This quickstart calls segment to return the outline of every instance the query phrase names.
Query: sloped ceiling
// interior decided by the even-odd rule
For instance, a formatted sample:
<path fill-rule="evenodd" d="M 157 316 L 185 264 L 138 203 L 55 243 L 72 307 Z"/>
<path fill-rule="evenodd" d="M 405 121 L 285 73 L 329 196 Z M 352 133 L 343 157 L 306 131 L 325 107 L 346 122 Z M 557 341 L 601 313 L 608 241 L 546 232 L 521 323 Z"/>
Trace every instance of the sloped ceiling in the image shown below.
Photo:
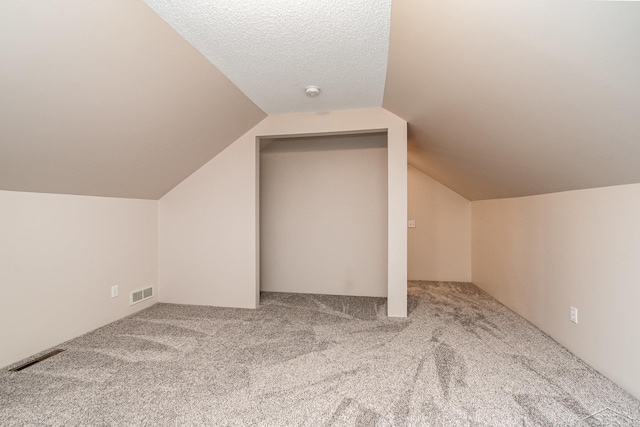
<path fill-rule="evenodd" d="M 266 115 L 219 71 L 142 2 L 129 0 L 77 0 L 49 1 L 0 1 L 0 189 L 8 190 L 157 199 L 188 176 L 261 120 Z"/>
<path fill-rule="evenodd" d="M 0 1 L 0 189 L 157 199 L 261 120 L 267 113 L 315 111 L 381 106 L 409 121 L 409 162 L 470 200 L 518 196 L 640 182 L 640 2 L 524 1 L 398 0 L 352 1 L 325 0 L 212 2 L 164 0 L 146 0 L 160 16 L 139 0 L 49 1 Z M 310 100 L 301 94 L 306 84 L 322 86 L 322 96 Z"/>
<path fill-rule="evenodd" d="M 383 107 L 409 121 L 409 159 L 410 163 L 470 200 L 510 197 L 640 182 L 640 2 L 525 1 L 458 1 L 394 0 L 387 77 Z"/>

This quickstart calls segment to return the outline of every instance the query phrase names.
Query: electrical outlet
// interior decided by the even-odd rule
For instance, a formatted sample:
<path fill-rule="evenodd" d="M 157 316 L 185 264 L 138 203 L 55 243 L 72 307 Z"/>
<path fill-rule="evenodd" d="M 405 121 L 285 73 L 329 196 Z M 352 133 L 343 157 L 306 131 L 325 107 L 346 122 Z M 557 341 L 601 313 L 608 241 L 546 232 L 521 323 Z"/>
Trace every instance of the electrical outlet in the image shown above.
<path fill-rule="evenodd" d="M 118 286 L 116 285 L 111 287 L 111 297 L 114 298 L 118 296 Z"/>
<path fill-rule="evenodd" d="M 416 221 L 414 220 L 408 220 L 408 228 L 415 228 L 416 226 Z"/>
<path fill-rule="evenodd" d="M 578 324 L 578 309 L 572 306 L 570 308 L 570 318 L 571 322 Z"/>

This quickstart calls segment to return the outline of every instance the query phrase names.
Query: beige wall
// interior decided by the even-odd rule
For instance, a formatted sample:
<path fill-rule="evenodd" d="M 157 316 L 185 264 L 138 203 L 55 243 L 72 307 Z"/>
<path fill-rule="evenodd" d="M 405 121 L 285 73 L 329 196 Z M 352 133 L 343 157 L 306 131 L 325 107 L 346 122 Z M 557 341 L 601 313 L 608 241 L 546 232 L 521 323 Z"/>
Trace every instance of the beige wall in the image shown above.
<path fill-rule="evenodd" d="M 640 92 L 640 51 L 635 41 L 640 39 L 640 9 L 637 1 L 445 1 L 399 0 L 392 2 L 392 22 L 389 38 L 389 53 L 383 107 L 409 121 L 411 136 L 408 155 L 411 164 L 470 200 L 494 199 L 640 182 L 638 159 Z"/>
<path fill-rule="evenodd" d="M 471 282 L 471 205 L 469 201 L 436 181 L 409 164 L 408 171 L 408 220 L 416 220 L 416 228 L 408 228 L 408 279 L 415 280 L 456 281 Z"/>
<path fill-rule="evenodd" d="M 222 306 L 255 307 L 259 301 L 258 147 L 257 138 L 285 135 L 316 135 L 326 133 L 360 133 L 374 131 L 388 131 L 388 251 L 388 312 L 390 316 L 406 316 L 407 228 L 406 121 L 382 109 L 376 109 L 278 115 L 269 116 L 162 198 L 159 203 L 159 275 L 161 301 Z"/>
<path fill-rule="evenodd" d="M 158 199 L 265 117 L 265 113 L 255 105 L 221 72 L 141 1 L 121 0 L 70 0 L 46 2 L 27 0 L 23 1 L 0 1 L 0 117 L 0 189 L 7 190 L 148 199 Z"/>
<path fill-rule="evenodd" d="M 474 283 L 543 330 L 579 357 L 636 396 L 640 398 L 640 342 L 637 335 L 640 330 L 640 261 L 640 184 L 636 184 L 511 199 L 472 202 L 472 275 Z M 578 308 L 578 325 L 569 321 L 570 305 Z"/>
<path fill-rule="evenodd" d="M 0 366 L 5 366 L 156 303 L 156 298 L 133 306 L 129 305 L 129 291 L 157 283 L 157 201 L 0 191 Z M 119 285 L 119 297 L 111 299 L 110 290 L 113 285 Z"/>
<path fill-rule="evenodd" d="M 266 291 L 369 296 L 387 296 L 387 134 L 364 134 L 313 138 L 294 138 L 277 140 L 269 145 L 260 155 L 260 217 L 261 289 Z"/>
<path fill-rule="evenodd" d="M 256 295 L 254 289 L 256 277 L 255 263 L 256 253 L 255 223 L 256 219 L 255 168 L 256 143 L 234 143 L 162 198 L 159 202 L 159 265 L 160 301 L 172 303 L 254 308 Z"/>

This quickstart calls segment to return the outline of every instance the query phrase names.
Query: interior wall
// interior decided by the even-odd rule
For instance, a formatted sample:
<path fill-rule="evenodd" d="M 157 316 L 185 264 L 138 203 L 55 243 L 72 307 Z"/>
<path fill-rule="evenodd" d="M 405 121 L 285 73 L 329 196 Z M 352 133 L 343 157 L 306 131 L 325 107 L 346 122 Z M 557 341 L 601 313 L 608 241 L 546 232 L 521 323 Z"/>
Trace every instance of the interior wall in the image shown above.
<path fill-rule="evenodd" d="M 160 298 L 162 302 L 247 308 L 256 308 L 255 292 L 252 286 L 256 279 L 255 255 L 257 250 L 255 232 L 256 203 L 255 184 L 255 138 L 253 143 L 234 143 L 159 200 L 159 266 Z"/>
<path fill-rule="evenodd" d="M 640 184 L 636 184 L 519 198 L 472 202 L 472 282 L 533 323 L 586 362 L 636 396 L 640 398 L 640 341 L 637 334 L 640 329 L 640 312 L 637 307 L 640 296 L 640 226 Z M 578 324 L 570 322 L 570 306 L 578 308 Z"/>
<path fill-rule="evenodd" d="M 416 220 L 416 228 L 408 228 L 408 280 L 456 281 L 471 282 L 471 202 L 433 179 L 409 164 L 408 169 L 408 220 Z"/>
<path fill-rule="evenodd" d="M 260 242 L 261 290 L 266 291 L 387 297 L 387 137 L 385 133 L 335 136 L 279 139 L 272 142 L 260 153 Z"/>
<path fill-rule="evenodd" d="M 269 116 L 162 198 L 159 203 L 159 278 L 161 290 L 160 299 L 165 302 L 240 307 L 257 307 L 259 303 L 259 154 L 257 140 L 265 137 L 315 135 L 329 133 L 361 133 L 375 131 L 386 131 L 388 135 L 388 225 L 388 268 L 387 275 L 388 297 L 388 315 L 393 316 L 406 316 L 407 310 L 407 169 L 407 130 L 405 121 L 381 108 L 374 109 L 276 115 Z"/>
<path fill-rule="evenodd" d="M 0 191 L 0 348 L 0 366 L 5 366 L 152 305 L 156 298 L 129 306 L 129 291 L 157 284 L 157 201 Z M 119 286 L 119 296 L 111 299 L 111 288 L 114 284 Z"/>

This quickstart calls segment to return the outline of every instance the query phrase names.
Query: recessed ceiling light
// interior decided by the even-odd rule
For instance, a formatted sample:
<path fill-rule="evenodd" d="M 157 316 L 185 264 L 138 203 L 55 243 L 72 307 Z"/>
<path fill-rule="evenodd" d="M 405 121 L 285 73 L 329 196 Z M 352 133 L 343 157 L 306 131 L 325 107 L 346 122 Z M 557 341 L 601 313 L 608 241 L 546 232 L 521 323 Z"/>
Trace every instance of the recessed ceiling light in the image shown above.
<path fill-rule="evenodd" d="M 320 92 L 320 88 L 319 88 L 316 86 L 307 86 L 305 89 L 305 94 L 309 97 L 315 97 L 319 96 Z"/>

